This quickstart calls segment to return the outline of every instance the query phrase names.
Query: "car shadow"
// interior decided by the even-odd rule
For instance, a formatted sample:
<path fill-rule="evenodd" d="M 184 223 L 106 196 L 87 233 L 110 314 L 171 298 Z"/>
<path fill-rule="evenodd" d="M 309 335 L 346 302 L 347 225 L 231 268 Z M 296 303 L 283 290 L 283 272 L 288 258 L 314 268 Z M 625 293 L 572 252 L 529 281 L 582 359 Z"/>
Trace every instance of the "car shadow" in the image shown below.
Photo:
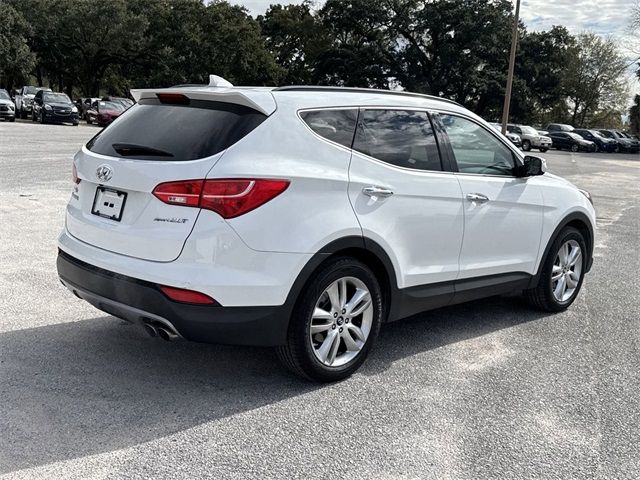
<path fill-rule="evenodd" d="M 0 474 L 59 461 L 120 449 L 169 435 L 211 421 L 271 404 L 324 387 L 300 380 L 283 370 L 271 349 L 209 345 L 178 341 L 170 343 L 148 337 L 139 327 L 107 316 L 0 334 Z M 445 345 L 484 335 L 543 317 L 542 313 L 530 310 L 517 298 L 501 297 L 443 309 L 384 326 L 375 349 L 368 361 L 357 375 L 386 375 L 396 360 Z"/>

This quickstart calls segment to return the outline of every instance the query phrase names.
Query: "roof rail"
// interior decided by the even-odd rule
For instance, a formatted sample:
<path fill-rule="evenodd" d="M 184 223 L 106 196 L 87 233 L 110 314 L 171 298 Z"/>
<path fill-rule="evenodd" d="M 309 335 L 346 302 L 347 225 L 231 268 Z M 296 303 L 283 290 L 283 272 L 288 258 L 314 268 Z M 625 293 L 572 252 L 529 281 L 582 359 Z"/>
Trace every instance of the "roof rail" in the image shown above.
<path fill-rule="evenodd" d="M 373 93 L 390 95 L 409 96 L 441 101 L 460 106 L 460 104 L 452 100 L 430 95 L 408 92 L 367 88 L 341 87 L 329 86 L 284 86 L 273 89 L 273 91 L 300 91 L 323 92 L 337 92 L 360 93 Z"/>

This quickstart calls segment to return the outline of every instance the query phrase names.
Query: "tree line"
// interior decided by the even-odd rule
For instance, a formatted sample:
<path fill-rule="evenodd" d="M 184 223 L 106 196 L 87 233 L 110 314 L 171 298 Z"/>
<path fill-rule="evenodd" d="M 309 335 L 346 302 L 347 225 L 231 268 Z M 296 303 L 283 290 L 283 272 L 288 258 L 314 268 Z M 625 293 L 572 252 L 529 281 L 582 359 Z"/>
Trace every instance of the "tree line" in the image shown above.
<path fill-rule="evenodd" d="M 126 94 L 129 89 L 206 82 L 210 73 L 216 73 L 239 85 L 311 84 L 404 89 L 451 98 L 489 120 L 500 118 L 505 87 L 513 18 L 511 0 L 328 0 L 316 9 L 309 1 L 300 5 L 272 5 L 265 14 L 253 19 L 246 9 L 223 1 L 185 0 L 1 0 L 0 5 L 0 85 L 9 89 L 34 81 L 72 95 Z M 521 22 L 511 110 L 511 121 L 535 124 L 558 120 L 580 126 L 618 126 L 628 95 L 623 73 L 628 66 L 614 41 L 588 33 L 573 35 L 560 25 L 546 31 L 530 32 Z"/>

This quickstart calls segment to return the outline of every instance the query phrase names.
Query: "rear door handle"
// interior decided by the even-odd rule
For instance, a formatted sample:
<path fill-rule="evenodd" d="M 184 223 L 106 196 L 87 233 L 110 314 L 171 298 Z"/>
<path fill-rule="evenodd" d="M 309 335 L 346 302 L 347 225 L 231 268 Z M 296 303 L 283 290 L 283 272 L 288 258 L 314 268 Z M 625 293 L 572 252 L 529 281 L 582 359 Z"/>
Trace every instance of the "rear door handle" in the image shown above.
<path fill-rule="evenodd" d="M 471 201 L 473 203 L 481 204 L 485 203 L 489 201 L 488 197 L 482 194 L 474 193 L 470 193 L 466 195 L 467 200 Z"/>
<path fill-rule="evenodd" d="M 363 188 L 362 192 L 366 195 L 373 198 L 385 198 L 390 197 L 394 193 L 392 190 L 377 186 L 368 186 Z"/>

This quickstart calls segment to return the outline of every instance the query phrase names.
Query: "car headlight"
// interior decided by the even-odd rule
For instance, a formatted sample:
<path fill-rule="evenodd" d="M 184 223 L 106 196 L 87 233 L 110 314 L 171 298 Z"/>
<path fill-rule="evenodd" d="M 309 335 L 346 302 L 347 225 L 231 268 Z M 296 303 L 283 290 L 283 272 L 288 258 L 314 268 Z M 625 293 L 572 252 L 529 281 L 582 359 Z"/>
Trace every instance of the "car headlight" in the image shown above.
<path fill-rule="evenodd" d="M 74 106 L 71 111 L 73 112 L 71 113 L 76 113 L 78 112 L 78 108 Z"/>
<path fill-rule="evenodd" d="M 582 193 L 589 201 L 593 206 L 593 200 L 591 195 L 588 191 L 580 189 L 578 189 L 580 193 Z"/>
<path fill-rule="evenodd" d="M 9 110 L 13 111 L 15 107 L 13 106 L 15 105 L 9 104 L 8 106 Z"/>
<path fill-rule="evenodd" d="M 52 110 L 52 108 L 49 104 L 45 104 L 44 107 L 45 110 L 50 111 Z"/>

